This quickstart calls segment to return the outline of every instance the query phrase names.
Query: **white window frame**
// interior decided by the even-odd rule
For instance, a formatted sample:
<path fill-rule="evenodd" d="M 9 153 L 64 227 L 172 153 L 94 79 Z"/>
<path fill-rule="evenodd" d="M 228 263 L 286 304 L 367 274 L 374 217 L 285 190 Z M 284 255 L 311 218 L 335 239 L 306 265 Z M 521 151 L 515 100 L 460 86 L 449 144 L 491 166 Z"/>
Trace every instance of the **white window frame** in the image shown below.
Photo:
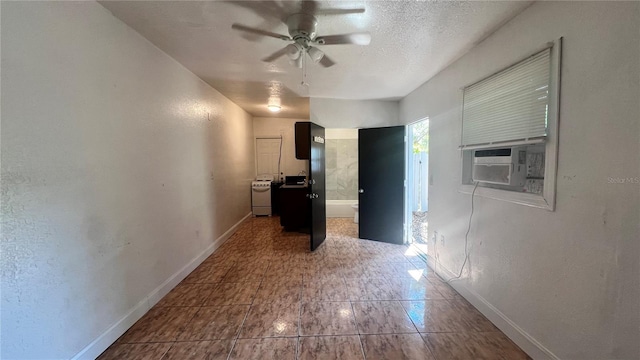
<path fill-rule="evenodd" d="M 559 120 L 559 110 L 561 70 L 562 44 L 562 37 L 547 45 L 547 47 L 551 46 L 551 64 L 549 94 L 549 104 L 547 121 L 548 129 L 545 144 L 545 172 L 543 194 L 538 194 L 526 193 L 500 189 L 478 186 L 475 190 L 475 195 L 488 198 L 505 201 L 528 206 L 545 209 L 551 211 L 555 211 L 557 166 L 559 136 L 558 138 Z M 475 188 L 475 184 L 466 184 L 462 183 L 458 191 L 465 194 L 472 194 Z M 463 161 L 464 151 L 461 151 L 462 175 L 464 182 L 464 177 L 469 171 L 464 167 L 468 162 Z"/>

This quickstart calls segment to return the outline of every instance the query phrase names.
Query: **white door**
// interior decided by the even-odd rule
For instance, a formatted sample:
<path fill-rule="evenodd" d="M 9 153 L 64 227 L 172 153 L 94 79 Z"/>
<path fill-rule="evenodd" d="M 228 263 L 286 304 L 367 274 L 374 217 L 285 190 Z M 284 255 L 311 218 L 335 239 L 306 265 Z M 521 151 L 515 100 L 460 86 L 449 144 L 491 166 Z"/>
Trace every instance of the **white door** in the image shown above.
<path fill-rule="evenodd" d="M 257 175 L 268 174 L 273 175 L 275 180 L 279 178 L 281 155 L 280 157 L 281 139 L 277 138 L 257 138 L 256 143 Z"/>

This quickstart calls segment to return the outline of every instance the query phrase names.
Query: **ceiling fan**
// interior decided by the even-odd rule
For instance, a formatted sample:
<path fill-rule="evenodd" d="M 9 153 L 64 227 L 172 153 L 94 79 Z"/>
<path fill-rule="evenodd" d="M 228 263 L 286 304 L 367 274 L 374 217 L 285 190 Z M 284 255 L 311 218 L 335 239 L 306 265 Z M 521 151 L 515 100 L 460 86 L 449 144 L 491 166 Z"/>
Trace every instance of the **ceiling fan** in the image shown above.
<path fill-rule="evenodd" d="M 272 62 L 281 57 L 287 55 L 291 62 L 301 69 L 305 54 L 307 54 L 312 61 L 326 67 L 334 66 L 335 62 L 325 55 L 323 51 L 315 46 L 348 44 L 357 45 L 368 45 L 371 40 L 371 35 L 367 32 L 361 32 L 337 35 L 317 36 L 316 30 L 318 22 L 314 15 L 306 13 L 297 13 L 287 17 L 286 22 L 288 29 L 289 35 L 283 35 L 269 31 L 250 27 L 236 23 L 232 24 L 233 29 L 256 35 L 271 37 L 290 42 L 290 44 L 268 56 L 261 60 L 265 62 Z M 362 13 L 365 9 L 348 9 L 349 13 Z"/>

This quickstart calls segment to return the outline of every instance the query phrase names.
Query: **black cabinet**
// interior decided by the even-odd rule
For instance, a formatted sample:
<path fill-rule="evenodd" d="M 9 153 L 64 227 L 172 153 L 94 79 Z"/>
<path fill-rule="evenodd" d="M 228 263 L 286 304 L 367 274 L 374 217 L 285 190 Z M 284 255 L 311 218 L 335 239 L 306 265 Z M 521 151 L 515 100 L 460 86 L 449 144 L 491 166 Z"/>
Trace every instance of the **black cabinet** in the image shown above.
<path fill-rule="evenodd" d="M 280 213 L 280 193 L 279 195 L 280 188 L 283 183 L 281 182 L 273 182 L 271 188 L 271 200 L 272 214 L 275 215 L 279 215 Z"/>
<path fill-rule="evenodd" d="M 295 155 L 297 159 L 304 160 L 309 160 L 311 151 L 311 122 L 295 122 Z"/>
<path fill-rule="evenodd" d="M 287 231 L 297 230 L 300 231 L 308 231 L 310 224 L 310 200 L 308 196 L 309 190 L 307 186 L 295 185 L 284 185 L 279 188 L 280 206 L 280 221 L 286 232 Z"/>

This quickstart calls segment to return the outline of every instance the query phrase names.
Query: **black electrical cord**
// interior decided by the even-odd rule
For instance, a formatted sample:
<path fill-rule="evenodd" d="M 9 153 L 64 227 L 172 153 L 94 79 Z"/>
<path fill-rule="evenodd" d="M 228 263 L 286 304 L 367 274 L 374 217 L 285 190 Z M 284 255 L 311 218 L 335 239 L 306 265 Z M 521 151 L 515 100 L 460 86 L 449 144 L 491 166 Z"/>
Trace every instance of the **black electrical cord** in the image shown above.
<path fill-rule="evenodd" d="M 281 178 L 281 164 L 282 152 L 282 148 L 283 138 L 281 134 L 280 139 L 279 155 L 278 164 L 278 178 Z"/>

